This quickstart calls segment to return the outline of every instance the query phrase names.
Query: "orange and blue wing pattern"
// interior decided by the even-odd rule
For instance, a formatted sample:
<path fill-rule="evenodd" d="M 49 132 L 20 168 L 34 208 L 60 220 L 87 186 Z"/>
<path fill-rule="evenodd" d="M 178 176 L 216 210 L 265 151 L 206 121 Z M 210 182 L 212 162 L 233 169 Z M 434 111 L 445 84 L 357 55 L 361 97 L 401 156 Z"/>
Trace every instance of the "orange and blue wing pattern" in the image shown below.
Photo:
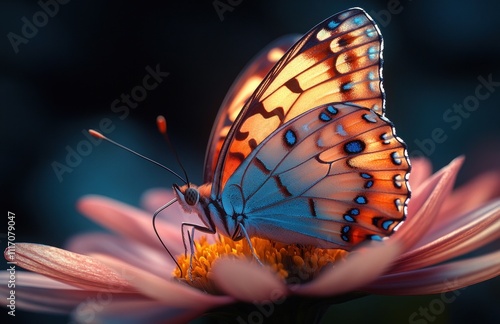
<path fill-rule="evenodd" d="M 410 192 L 408 185 L 410 166 L 405 144 L 396 134 L 393 124 L 385 117 L 385 96 L 382 83 L 383 43 L 381 34 L 374 22 L 362 9 L 353 8 L 332 16 L 314 28 L 292 45 L 292 38 L 283 39 L 263 51 L 235 82 L 224 101 L 213 129 L 206 157 L 205 176 L 206 184 L 199 189 L 201 197 L 195 208 L 182 199 L 189 185 L 177 190 L 181 202 L 186 210 L 196 211 L 206 226 L 203 231 L 211 233 L 219 232 L 235 239 L 254 236 L 285 243 L 310 244 L 321 247 L 350 249 L 357 244 L 366 240 L 380 240 L 390 235 L 405 218 Z"/>
<path fill-rule="evenodd" d="M 220 193 L 228 179 L 253 149 L 275 130 L 286 122 L 314 107 L 325 104 L 350 102 L 372 109 L 380 115 L 384 114 L 384 93 L 382 87 L 382 38 L 373 20 L 361 9 L 354 8 L 340 13 L 324 21 L 310 31 L 295 44 L 274 67 L 247 102 L 231 129 L 220 153 L 223 157 L 216 166 L 213 190 L 215 195 Z"/>
<path fill-rule="evenodd" d="M 283 56 L 288 49 L 299 39 L 299 35 L 290 35 L 279 38 L 263 49 L 240 74 L 230 88 L 220 108 L 213 127 L 205 158 L 204 183 L 212 183 L 213 177 L 221 149 L 229 131 L 245 104 L 265 77 L 269 72 Z"/>
<path fill-rule="evenodd" d="M 282 242 L 308 244 L 329 248 L 336 247 L 348 249 L 367 239 L 380 239 L 390 235 L 399 222 L 404 220 L 409 189 L 405 180 L 409 164 L 405 156 L 405 145 L 395 134 L 393 126 L 388 119 L 368 109 L 352 104 L 329 104 L 314 108 L 287 122 L 269 136 L 250 154 L 229 179 L 222 194 L 222 202 L 231 200 L 230 195 L 240 197 L 244 204 L 240 212 L 244 217 L 243 221 L 249 234 Z"/>

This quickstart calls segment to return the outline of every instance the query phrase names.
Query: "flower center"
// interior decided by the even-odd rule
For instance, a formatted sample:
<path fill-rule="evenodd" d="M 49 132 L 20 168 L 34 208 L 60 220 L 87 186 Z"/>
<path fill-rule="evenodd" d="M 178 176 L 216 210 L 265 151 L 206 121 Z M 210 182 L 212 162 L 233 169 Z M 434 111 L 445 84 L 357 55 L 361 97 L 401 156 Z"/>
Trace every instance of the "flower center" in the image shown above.
<path fill-rule="evenodd" d="M 276 273 L 289 283 L 296 283 L 308 281 L 315 277 L 323 267 L 336 261 L 345 258 L 348 252 L 338 249 L 323 249 L 312 246 L 302 246 L 272 242 L 268 240 L 254 237 L 251 241 L 257 255 L 263 264 L 270 266 Z M 213 293 L 218 292 L 210 280 L 210 273 L 213 262 L 223 256 L 245 259 L 253 258 L 250 248 L 246 240 L 234 241 L 229 238 L 219 235 L 213 244 L 203 235 L 194 245 L 195 249 L 192 260 L 191 276 L 189 272 L 190 262 L 190 253 L 186 256 L 182 255 L 177 259 L 182 271 L 182 277 L 179 268 L 174 269 L 174 276 L 192 286 L 205 291 Z"/>

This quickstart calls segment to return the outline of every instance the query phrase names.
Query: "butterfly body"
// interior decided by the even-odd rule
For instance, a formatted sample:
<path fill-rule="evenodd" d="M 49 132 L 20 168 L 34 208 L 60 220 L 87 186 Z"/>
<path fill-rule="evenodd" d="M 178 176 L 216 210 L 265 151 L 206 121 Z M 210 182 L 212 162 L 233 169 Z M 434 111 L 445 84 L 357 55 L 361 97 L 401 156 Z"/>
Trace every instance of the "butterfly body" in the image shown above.
<path fill-rule="evenodd" d="M 393 125 L 385 116 L 385 97 L 382 85 L 382 38 L 376 25 L 362 9 L 353 8 L 333 16 L 321 23 L 294 44 L 289 37 L 261 54 L 231 89 L 218 115 L 207 152 L 205 171 L 205 184 L 199 187 L 188 185 L 173 188 L 184 211 L 197 214 L 204 225 L 182 224 L 207 233 L 220 233 L 236 240 L 255 236 L 283 243 L 309 244 L 325 248 L 340 248 L 348 250 L 366 240 L 379 240 L 390 235 L 405 217 L 410 191 L 407 183 L 410 167 L 405 145 L 396 135 Z M 284 57 L 270 64 L 270 52 L 279 49 Z M 261 83 L 246 87 L 251 77 L 256 77 Z"/>

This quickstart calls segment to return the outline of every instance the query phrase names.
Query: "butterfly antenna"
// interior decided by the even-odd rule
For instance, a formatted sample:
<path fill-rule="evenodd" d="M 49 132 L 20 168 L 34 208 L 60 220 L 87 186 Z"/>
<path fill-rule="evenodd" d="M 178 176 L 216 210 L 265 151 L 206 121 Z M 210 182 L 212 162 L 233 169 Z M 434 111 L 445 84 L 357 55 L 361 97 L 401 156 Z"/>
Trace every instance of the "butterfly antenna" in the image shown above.
<path fill-rule="evenodd" d="M 87 131 L 93 136 L 99 139 L 102 139 L 107 141 L 127 151 L 148 161 L 166 170 L 186 184 L 188 184 L 187 177 L 186 178 L 186 179 L 183 178 L 178 174 L 169 168 L 149 158 L 130 149 L 108 138 L 102 134 L 94 130 L 91 129 Z"/>
<path fill-rule="evenodd" d="M 183 165 L 180 160 L 180 158 L 175 148 L 172 144 L 168 135 L 167 130 L 167 125 L 165 117 L 161 115 L 159 115 L 156 120 L 158 129 L 160 133 L 164 136 L 164 138 L 172 152 L 173 152 L 176 159 L 184 174 L 186 180 L 185 181 L 188 187 L 190 186 L 190 182 L 189 182 L 187 173 Z"/>
<path fill-rule="evenodd" d="M 177 261 L 173 255 L 164 243 L 157 230 L 156 225 L 156 218 L 159 213 L 170 206 L 177 201 L 177 198 L 175 198 L 169 202 L 158 209 L 157 209 L 153 215 L 152 219 L 152 223 L 154 231 L 157 237 L 164 248 L 168 253 L 180 271 L 180 278 L 183 278 L 183 273 L 182 269 Z"/>

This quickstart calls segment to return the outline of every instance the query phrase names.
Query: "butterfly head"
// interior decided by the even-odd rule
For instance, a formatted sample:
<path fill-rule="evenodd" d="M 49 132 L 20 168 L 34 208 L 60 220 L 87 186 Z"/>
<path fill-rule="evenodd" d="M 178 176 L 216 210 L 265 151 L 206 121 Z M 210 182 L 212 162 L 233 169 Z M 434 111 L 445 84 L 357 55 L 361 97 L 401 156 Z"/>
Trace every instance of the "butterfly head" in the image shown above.
<path fill-rule="evenodd" d="M 198 187 L 198 186 L 192 184 L 180 186 L 174 184 L 173 188 L 179 202 L 184 210 L 189 213 L 196 213 L 200 207 L 200 203 L 203 203 L 210 191 L 210 186 L 204 185 Z"/>
<path fill-rule="evenodd" d="M 189 205 L 192 206 L 196 205 L 199 201 L 199 192 L 197 189 L 190 187 L 189 187 L 185 190 L 184 195 L 185 202 Z"/>
<path fill-rule="evenodd" d="M 200 198 L 200 194 L 197 187 L 189 185 L 184 185 L 180 187 L 174 183 L 173 188 L 179 202 L 185 211 L 191 213 L 195 212 L 195 207 L 199 202 Z"/>

